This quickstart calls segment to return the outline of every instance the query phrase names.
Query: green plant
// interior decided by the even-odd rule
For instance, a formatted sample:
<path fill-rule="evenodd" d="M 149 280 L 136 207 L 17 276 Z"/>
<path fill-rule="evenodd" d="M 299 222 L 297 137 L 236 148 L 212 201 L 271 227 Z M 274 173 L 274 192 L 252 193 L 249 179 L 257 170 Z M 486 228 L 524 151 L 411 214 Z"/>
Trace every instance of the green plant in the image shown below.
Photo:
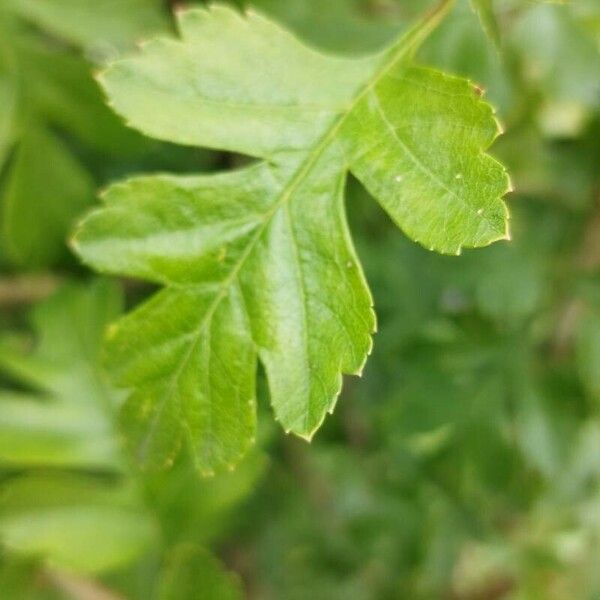
<path fill-rule="evenodd" d="M 600 544 L 597 510 L 600 500 L 598 170 L 600 63 L 597 5 L 592 0 L 561 6 L 518 0 L 460 0 L 435 7 L 425 0 L 247 0 L 179 6 L 157 0 L 0 0 L 0 268 L 0 595 L 10 600 L 123 598 L 455 599 L 562 600 L 597 597 Z M 502 162 L 511 174 L 510 237 L 503 197 L 510 186 Z M 94 277 L 83 265 L 120 278 Z M 492 104 L 506 132 L 500 138 Z"/>
<path fill-rule="evenodd" d="M 219 6 L 178 13 L 181 41 L 160 40 L 146 44 L 140 56 L 116 62 L 100 77 L 114 107 L 132 125 L 158 138 L 257 156 L 264 161 L 230 173 L 196 177 L 145 177 L 114 186 L 104 196 L 105 206 L 84 220 L 72 243 L 85 262 L 105 272 L 145 278 L 166 288 L 111 330 L 109 348 L 113 369 L 122 385 L 134 388 L 125 408 L 125 428 L 133 438 L 137 459 L 151 465 L 171 463 L 184 438 L 201 473 L 234 466 L 255 438 L 255 364 L 259 357 L 266 371 L 275 417 L 287 431 L 309 439 L 335 405 L 344 373 L 360 374 L 370 349 L 375 324 L 371 298 L 347 228 L 343 202 L 346 174 L 350 169 L 408 235 L 430 249 L 453 254 L 507 237 L 507 212 L 500 198 L 510 187 L 502 166 L 483 152 L 498 133 L 498 124 L 474 87 L 466 81 L 410 65 L 410 58 L 447 11 L 447 2 L 380 54 L 364 59 L 337 59 L 314 53 L 262 16 Z"/>

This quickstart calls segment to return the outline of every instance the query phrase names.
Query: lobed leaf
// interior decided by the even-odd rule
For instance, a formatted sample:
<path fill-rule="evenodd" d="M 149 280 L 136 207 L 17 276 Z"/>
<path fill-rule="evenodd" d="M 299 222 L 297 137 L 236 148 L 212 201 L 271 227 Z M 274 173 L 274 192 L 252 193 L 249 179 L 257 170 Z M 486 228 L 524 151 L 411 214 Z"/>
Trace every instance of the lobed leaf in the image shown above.
<path fill-rule="evenodd" d="M 265 366 L 274 411 L 285 430 L 309 439 L 334 407 L 345 374 L 359 374 L 369 353 L 375 324 L 371 297 L 352 243 L 344 211 L 344 190 L 348 170 L 358 177 L 409 237 L 436 251 L 456 254 L 464 247 L 482 246 L 507 237 L 507 212 L 501 197 L 509 188 L 504 168 L 484 152 L 499 131 L 491 109 L 467 81 L 409 65 L 411 55 L 448 10 L 447 1 L 388 49 L 377 55 L 353 60 L 326 56 L 306 47 L 283 29 L 252 11 L 244 15 L 223 6 L 179 12 L 180 40 L 158 39 L 144 46 L 136 56 L 116 62 L 99 77 L 115 110 L 140 131 L 164 140 L 248 154 L 265 160 L 237 171 L 199 177 L 149 176 L 114 185 L 104 197 L 105 206 L 84 219 L 72 242 L 83 261 L 102 271 L 150 280 L 166 288 L 114 326 L 108 342 L 108 357 L 121 385 L 132 389 L 124 414 L 138 458 L 145 465 L 167 465 L 183 441 L 191 448 L 202 473 L 233 466 L 253 439 L 256 358 Z"/>

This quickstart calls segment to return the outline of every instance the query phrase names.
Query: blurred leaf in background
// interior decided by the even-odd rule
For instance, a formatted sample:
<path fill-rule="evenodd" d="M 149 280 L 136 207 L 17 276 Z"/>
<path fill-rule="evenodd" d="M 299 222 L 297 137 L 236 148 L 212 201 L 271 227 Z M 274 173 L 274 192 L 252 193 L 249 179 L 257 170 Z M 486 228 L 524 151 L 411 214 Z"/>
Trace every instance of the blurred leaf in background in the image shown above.
<path fill-rule="evenodd" d="M 88 288 L 68 287 L 37 308 L 33 316 L 37 345 L 33 352 L 26 354 L 10 347 L 17 340 L 6 340 L 0 349 L 0 368 L 22 389 L 4 390 L 0 396 L 0 459 L 7 472 L 0 504 L 0 537 L 9 549 L 28 556 L 46 555 L 51 565 L 84 572 L 94 572 L 114 568 L 139 556 L 155 535 L 154 526 L 141 507 L 140 496 L 130 482 L 123 478 L 125 466 L 112 422 L 116 399 L 98 372 L 97 362 L 104 326 L 120 312 L 120 293 L 116 286 L 99 281 Z"/>
<path fill-rule="evenodd" d="M 241 585 L 233 575 L 224 573 L 220 566 L 210 554 L 203 550 L 190 546 L 181 546 L 174 552 L 166 569 L 159 587 L 158 600 L 178 600 L 182 598 L 211 598 L 223 600 L 237 600 L 243 597 Z"/>
<path fill-rule="evenodd" d="M 54 34 L 52 14 L 36 21 L 35 6 L 44 13 L 42 3 L 30 3 L 33 15 L 27 10 L 26 3 L 3 0 L 0 4 L 0 96 L 8 104 L 8 111 L 3 110 L 0 125 L 0 169 L 9 157 L 9 150 L 14 149 L 15 156 L 6 163 L 0 200 L 2 207 L 3 248 L 12 263 L 32 268 L 38 268 L 63 262 L 66 256 L 64 240 L 74 218 L 93 202 L 95 182 L 83 164 L 76 146 L 81 142 L 103 154 L 126 156 L 144 149 L 144 142 L 134 134 L 126 130 L 104 104 L 101 94 L 91 77 L 92 65 L 65 44 L 45 35 L 44 28 Z M 103 30 L 96 28 L 86 40 L 67 37 L 64 42 L 91 43 L 102 41 Z M 55 3 L 45 3 L 54 16 L 72 14 L 68 7 L 61 8 Z M 136 18 L 129 13 L 128 20 L 136 24 Z M 41 26 L 41 30 L 34 29 L 31 25 Z M 38 160 L 40 156 L 47 156 L 44 161 Z M 73 141 L 66 141 L 63 134 Z"/>
<path fill-rule="evenodd" d="M 158 0 L 124 0 L 117 2 L 110 0 L 97 0 L 93 2 L 86 0 L 3 0 L 7 8 L 27 21 L 72 45 L 79 47 L 96 62 L 115 56 L 151 35 L 163 33 L 169 28 L 165 3 Z"/>
<path fill-rule="evenodd" d="M 132 57 L 111 63 L 100 79 L 114 109 L 133 127 L 157 139 L 248 154 L 264 160 L 249 167 L 210 176 L 182 177 L 159 175 L 130 179 L 109 187 L 102 204 L 79 223 L 71 244 L 84 263 L 100 272 L 143 279 L 161 285 L 161 291 L 113 325 L 107 347 L 116 383 L 130 390 L 123 412 L 134 458 L 147 469 L 168 465 L 183 445 L 190 452 L 203 475 L 234 467 L 255 439 L 255 376 L 257 359 L 265 368 L 275 418 L 285 430 L 309 441 L 334 409 L 344 374 L 360 375 L 371 349 L 375 322 L 370 293 L 348 231 L 343 203 L 348 172 L 355 174 L 409 239 L 439 253 L 459 255 L 463 248 L 482 247 L 508 238 L 508 212 L 503 197 L 511 187 L 504 167 L 485 152 L 500 132 L 492 108 L 469 81 L 405 63 L 442 20 L 450 4 L 444 3 L 399 37 L 387 51 L 358 61 L 313 52 L 275 23 L 250 11 L 245 18 L 222 5 L 178 13 L 179 39 L 156 39 Z"/>

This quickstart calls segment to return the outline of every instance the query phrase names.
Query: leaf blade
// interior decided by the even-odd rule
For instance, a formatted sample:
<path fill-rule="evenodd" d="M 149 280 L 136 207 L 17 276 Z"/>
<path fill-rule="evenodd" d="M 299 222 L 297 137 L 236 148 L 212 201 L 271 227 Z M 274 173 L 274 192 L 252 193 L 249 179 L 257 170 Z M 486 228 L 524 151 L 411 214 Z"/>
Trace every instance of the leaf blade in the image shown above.
<path fill-rule="evenodd" d="M 127 361 L 125 354 L 151 357 L 138 378 L 121 380 L 134 391 L 129 404 L 133 413 L 147 403 L 148 425 L 160 435 L 161 410 L 169 412 L 165 429 L 171 432 L 171 446 L 158 444 L 154 463 L 169 463 L 183 438 L 199 457 L 206 430 L 193 427 L 193 415 L 182 410 L 186 397 L 213 392 L 215 381 L 196 374 L 185 393 L 178 374 L 186 373 L 189 357 L 211 357 L 207 333 L 201 326 L 190 337 L 194 300 L 200 314 L 219 314 L 221 304 L 231 298 L 230 309 L 249 318 L 240 346 L 247 348 L 248 361 L 229 381 L 241 377 L 250 390 L 249 370 L 259 357 L 266 370 L 274 413 L 285 429 L 309 440 L 335 404 L 345 374 L 359 374 L 370 350 L 375 323 L 371 296 L 352 245 L 343 209 L 344 183 L 348 169 L 364 175 L 361 159 L 369 135 L 356 135 L 357 124 L 384 113 L 381 107 L 373 111 L 372 93 L 396 85 L 397 73 L 407 73 L 407 62 L 452 4 L 446 1 L 381 55 L 353 61 L 322 56 L 306 48 L 280 28 L 253 13 L 245 17 L 225 7 L 186 11 L 179 16 L 181 40 L 152 42 L 136 57 L 117 62 L 102 75 L 102 82 L 115 107 L 134 126 L 157 137 L 269 157 L 267 161 L 230 173 L 192 178 L 150 178 L 112 187 L 103 207 L 83 221 L 72 244 L 84 261 L 102 271 L 144 278 L 166 286 L 150 304 L 170 294 L 179 322 L 152 342 L 144 306 L 116 326 L 116 338 L 133 340 L 114 353 L 116 373 Z M 493 171 L 484 199 L 467 206 L 472 222 L 465 225 L 465 215 L 437 189 L 436 195 L 422 183 L 394 201 L 406 204 L 395 220 L 413 237 L 440 251 L 456 252 L 464 245 L 483 245 L 505 236 L 506 208 L 499 198 L 509 186 L 502 167 L 482 153 L 498 132 L 490 108 L 477 100 L 466 81 L 447 79 L 469 91 L 462 117 L 465 121 L 477 117 L 482 124 L 466 142 L 465 158 L 482 171 Z M 444 230 L 429 238 L 417 226 L 430 212 L 436 219 L 453 218 L 457 223 L 451 232 Z M 478 232 L 487 222 L 478 209 L 493 204 L 497 230 Z M 442 130 L 446 140 L 439 150 L 438 163 L 457 149 L 447 140 L 461 128 Z M 291 98 L 300 118 L 278 119 L 274 105 L 289 107 Z M 438 131 L 447 117 L 442 100 L 451 93 L 443 88 L 437 99 Z M 202 472 L 232 465 L 227 460 L 198 460 Z M 371 188 L 380 201 L 394 215 L 389 189 Z M 329 75 L 321 90 L 309 85 L 317 67 Z M 162 363 L 169 344 L 182 344 L 178 360 Z M 207 66 L 207 57 L 223 56 L 223 44 L 231 44 L 236 43 L 223 61 Z M 305 117 L 316 106 L 329 110 L 325 121 Z M 408 121 L 415 116 L 395 105 L 393 119 Z M 442 75 L 414 69 L 413 78 L 429 76 L 439 85 Z M 244 67 L 250 61 L 260 66 L 249 78 Z M 289 52 L 291 65 L 284 71 L 280 58 Z M 310 64 L 298 75 L 297 56 Z M 387 143 L 398 158 L 399 140 Z M 157 392 L 175 374 L 175 384 Z M 143 418 L 135 435 L 145 436 Z M 263 49 L 266 59 L 257 62 L 257 49 Z M 257 121 L 254 102 L 264 111 Z M 300 132 L 301 138 L 292 140 L 288 131 Z M 436 143 L 430 133 L 425 149 Z M 436 180 L 430 168 L 424 180 Z M 227 402 L 224 394 L 216 403 L 223 407 Z M 386 105 L 396 89 L 386 92 Z M 250 429 L 238 433 L 252 439 Z M 214 93 L 207 103 L 206 89 Z M 420 206 L 424 195 L 429 208 Z M 451 201 L 461 204 L 456 192 Z M 240 290 L 233 300 L 231 289 Z"/>
<path fill-rule="evenodd" d="M 351 118 L 346 138 L 352 171 L 389 213 L 392 218 L 412 239 L 432 250 L 444 253 L 458 254 L 463 246 L 471 247 L 484 246 L 498 240 L 509 238 L 506 206 L 499 200 L 511 187 L 503 166 L 483 152 L 501 131 L 489 105 L 479 99 L 475 89 L 465 80 L 420 68 L 406 68 L 401 66 L 386 77 L 364 98 Z M 380 143 L 382 138 L 387 140 L 387 144 Z"/>

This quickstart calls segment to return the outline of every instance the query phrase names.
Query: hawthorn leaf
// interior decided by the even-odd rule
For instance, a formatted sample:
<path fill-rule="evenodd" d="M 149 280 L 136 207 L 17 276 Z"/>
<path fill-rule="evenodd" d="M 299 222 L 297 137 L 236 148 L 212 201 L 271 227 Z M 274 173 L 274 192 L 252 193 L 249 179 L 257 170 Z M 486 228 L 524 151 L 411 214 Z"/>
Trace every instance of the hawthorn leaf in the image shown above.
<path fill-rule="evenodd" d="M 451 254 L 507 237 L 507 210 L 501 198 L 509 186 L 504 168 L 484 152 L 499 132 L 493 112 L 468 81 L 409 64 L 413 53 L 448 11 L 446 1 L 386 50 L 366 58 L 350 59 L 327 56 L 305 46 L 285 30 L 255 12 L 243 14 L 221 5 L 178 13 L 180 38 L 149 41 L 135 56 L 114 62 L 99 78 L 113 107 L 130 125 L 151 136 L 173 142 L 244 153 L 264 160 L 237 171 L 192 177 L 162 175 L 139 177 L 111 187 L 104 198 L 104 206 L 84 219 L 72 242 L 83 261 L 100 271 L 146 279 L 165 288 L 112 327 L 106 356 L 121 386 L 133 389 L 123 412 L 132 443 L 142 465 L 167 465 L 185 440 L 202 474 L 234 465 L 252 442 L 255 425 L 255 374 L 257 358 L 265 367 L 275 416 L 286 430 L 309 440 L 334 406 L 345 374 L 359 374 L 370 351 L 375 324 L 372 300 L 345 221 L 344 192 L 348 170 L 355 174 L 408 236 L 429 248 Z"/>

